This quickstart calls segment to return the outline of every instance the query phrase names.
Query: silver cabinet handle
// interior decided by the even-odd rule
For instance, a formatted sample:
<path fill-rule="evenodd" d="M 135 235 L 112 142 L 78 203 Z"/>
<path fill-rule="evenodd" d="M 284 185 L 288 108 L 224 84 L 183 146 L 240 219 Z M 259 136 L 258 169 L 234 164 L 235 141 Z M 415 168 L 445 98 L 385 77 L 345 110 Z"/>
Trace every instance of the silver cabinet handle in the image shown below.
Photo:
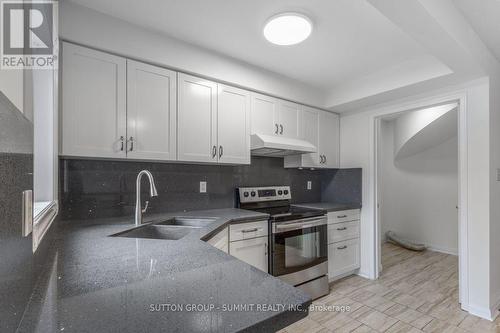
<path fill-rule="evenodd" d="M 124 151 L 124 136 L 121 136 L 120 139 L 119 138 L 121 144 L 120 151 Z"/>
<path fill-rule="evenodd" d="M 341 228 L 337 228 L 338 231 L 342 231 L 347 230 L 347 227 L 343 227 Z"/>
<path fill-rule="evenodd" d="M 346 215 L 341 215 L 337 216 L 337 218 L 345 218 L 348 216 Z"/>
<path fill-rule="evenodd" d="M 277 124 L 275 124 L 276 130 L 275 129 L 275 134 L 278 134 L 279 132 L 279 125 Z"/>
<path fill-rule="evenodd" d="M 343 245 L 345 246 L 337 247 L 338 250 L 343 250 L 347 248 L 347 245 Z"/>
<path fill-rule="evenodd" d="M 133 151 L 134 147 L 134 139 L 132 135 L 129 140 L 130 144 L 130 150 L 128 151 Z"/>
<path fill-rule="evenodd" d="M 280 126 L 280 133 L 282 136 L 284 128 L 282 124 L 278 125 Z"/>
<path fill-rule="evenodd" d="M 264 254 L 267 258 L 268 253 L 267 252 L 268 248 L 268 244 L 266 243 L 262 244 L 264 245 L 264 248 L 265 250 Z"/>
<path fill-rule="evenodd" d="M 214 145 L 212 148 L 212 158 L 215 158 L 217 155 L 217 147 Z"/>
<path fill-rule="evenodd" d="M 219 158 L 221 158 L 223 154 L 223 146 L 219 146 Z"/>
<path fill-rule="evenodd" d="M 251 229 L 241 230 L 242 233 L 244 233 L 257 232 L 258 230 L 258 228 L 255 228 Z"/>

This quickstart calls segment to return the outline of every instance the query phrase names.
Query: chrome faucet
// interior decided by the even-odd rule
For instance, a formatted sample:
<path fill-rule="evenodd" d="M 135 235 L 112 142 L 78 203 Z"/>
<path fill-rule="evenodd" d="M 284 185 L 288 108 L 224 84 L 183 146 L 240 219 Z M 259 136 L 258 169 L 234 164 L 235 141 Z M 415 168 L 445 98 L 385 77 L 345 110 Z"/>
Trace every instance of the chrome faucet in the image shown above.
<path fill-rule="evenodd" d="M 149 201 L 146 201 L 145 209 L 142 209 L 141 204 L 141 179 L 144 174 L 148 177 L 150 186 L 150 196 L 153 197 L 159 196 L 158 195 L 157 191 L 152 174 L 147 170 L 143 170 L 137 175 L 136 186 L 136 196 L 135 219 L 135 225 L 139 227 L 142 223 L 142 215 L 148 209 Z"/>

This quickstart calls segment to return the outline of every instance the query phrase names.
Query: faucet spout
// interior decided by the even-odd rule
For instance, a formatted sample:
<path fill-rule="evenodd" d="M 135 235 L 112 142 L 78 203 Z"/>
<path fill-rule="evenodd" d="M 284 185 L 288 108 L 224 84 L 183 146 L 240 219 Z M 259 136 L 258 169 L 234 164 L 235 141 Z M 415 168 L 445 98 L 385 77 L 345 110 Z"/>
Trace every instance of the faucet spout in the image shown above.
<path fill-rule="evenodd" d="M 158 196 L 157 190 L 155 184 L 153 176 L 150 171 L 146 170 L 142 170 L 138 175 L 136 181 L 136 196 L 135 219 L 135 225 L 139 227 L 142 223 L 142 213 L 145 212 L 148 206 L 148 202 L 146 202 L 146 206 L 144 210 L 142 209 L 141 204 L 141 180 L 143 175 L 146 175 L 148 178 L 150 186 L 150 197 L 154 197 Z"/>

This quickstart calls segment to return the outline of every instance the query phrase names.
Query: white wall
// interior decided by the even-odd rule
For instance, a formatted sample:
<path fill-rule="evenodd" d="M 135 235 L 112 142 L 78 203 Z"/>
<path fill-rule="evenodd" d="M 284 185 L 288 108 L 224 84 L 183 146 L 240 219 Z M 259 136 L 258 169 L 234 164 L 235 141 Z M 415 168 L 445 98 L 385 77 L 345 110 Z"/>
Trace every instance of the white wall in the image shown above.
<path fill-rule="evenodd" d="M 136 59 L 203 76 L 257 91 L 309 105 L 321 107 L 324 105 L 324 94 L 318 89 L 306 85 L 283 76 L 187 43 L 134 25 L 76 4 L 63 0 L 60 4 L 60 38 L 66 40 Z"/>
<path fill-rule="evenodd" d="M 0 89 L 19 110 L 23 113 L 23 100 L 24 96 L 23 91 L 24 91 L 23 82 L 23 70 L 17 69 L 5 70 L 7 69 L 0 69 Z"/>
<path fill-rule="evenodd" d="M 500 308 L 500 217 L 500 183 L 497 179 L 497 169 L 500 168 L 500 73 L 490 78 L 490 107 L 492 111 L 492 116 L 490 124 L 490 141 L 492 144 L 490 148 L 490 154 L 492 154 L 490 175 L 491 179 L 490 198 L 491 219 L 490 232 L 490 245 L 491 287 L 491 300 L 490 305 L 492 312 Z"/>
<path fill-rule="evenodd" d="M 474 308 L 475 313 L 488 311 L 490 304 L 490 268 L 489 244 L 490 238 L 489 229 L 490 217 L 489 126 L 489 87 L 488 80 L 483 79 L 460 86 L 444 88 L 431 94 L 416 96 L 399 101 L 363 112 L 341 115 L 341 167 L 345 168 L 354 167 L 363 167 L 363 205 L 361 217 L 361 262 L 360 275 L 375 278 L 375 267 L 374 256 L 376 245 L 374 241 L 375 229 L 375 155 L 374 151 L 375 143 L 375 118 L 379 116 L 445 102 L 466 95 L 468 117 L 467 122 L 467 146 L 469 153 L 467 158 L 469 186 L 467 190 L 469 227 L 468 242 L 468 261 L 470 265 L 468 272 L 469 305 Z"/>
<path fill-rule="evenodd" d="M 31 71 L 33 88 L 32 97 L 33 104 L 34 124 L 34 198 L 35 202 L 45 201 L 46 203 L 57 199 L 57 155 L 58 155 L 56 142 L 57 128 L 57 119 L 56 106 L 57 94 L 55 88 L 55 74 L 53 70 L 42 70 L 40 69 Z"/>
<path fill-rule="evenodd" d="M 383 235 L 390 230 L 395 232 L 403 238 L 424 244 L 432 249 L 453 254 L 458 254 L 458 215 L 456 207 L 458 203 L 458 144 L 455 126 L 455 137 L 419 153 L 399 160 L 395 160 L 394 149 L 395 120 L 391 121 L 382 121 L 380 134 L 379 177 L 381 230 Z"/>
<path fill-rule="evenodd" d="M 490 182 L 490 139 L 489 126 L 490 120 L 489 97 L 489 83 L 468 89 L 467 98 L 468 116 L 467 120 L 468 134 L 468 215 L 468 242 L 469 282 L 469 309 L 473 313 L 484 317 L 488 317 L 490 298 L 490 253 L 489 249 L 490 231 L 490 194 L 489 190 Z"/>

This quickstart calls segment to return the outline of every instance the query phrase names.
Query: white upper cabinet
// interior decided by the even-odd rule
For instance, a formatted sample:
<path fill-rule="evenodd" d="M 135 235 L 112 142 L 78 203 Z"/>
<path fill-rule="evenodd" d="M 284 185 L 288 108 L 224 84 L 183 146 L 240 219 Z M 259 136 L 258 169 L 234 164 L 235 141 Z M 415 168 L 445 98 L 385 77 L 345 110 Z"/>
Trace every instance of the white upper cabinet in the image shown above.
<path fill-rule="evenodd" d="M 299 138 L 299 127 L 300 107 L 298 104 L 255 93 L 252 94 L 251 113 L 251 134 L 276 135 L 292 138 Z"/>
<path fill-rule="evenodd" d="M 170 160 L 176 160 L 176 72 L 127 59 L 127 157 L 139 159 Z"/>
<path fill-rule="evenodd" d="M 300 135 L 301 139 L 309 142 L 315 146 L 319 148 L 319 137 L 320 115 L 320 111 L 309 107 L 303 107 L 301 119 L 301 123 Z M 321 153 L 318 152 L 314 153 L 301 155 L 302 161 L 302 167 L 317 167 L 320 163 L 319 154 Z"/>
<path fill-rule="evenodd" d="M 244 90 L 212 82 L 189 75 L 178 73 L 178 160 L 183 161 L 234 164 L 250 164 L 250 93 Z"/>
<path fill-rule="evenodd" d="M 178 147 L 178 160 L 183 161 L 208 162 L 217 162 L 218 153 L 217 140 L 217 83 L 196 77 L 179 72 L 178 77 L 178 135 L 177 139 Z"/>
<path fill-rule="evenodd" d="M 251 134 L 276 135 L 279 133 L 278 115 L 278 107 L 279 107 L 277 99 L 269 96 L 253 93 L 251 97 Z"/>
<path fill-rule="evenodd" d="M 319 143 L 320 165 L 327 168 L 339 168 L 340 160 L 339 156 L 340 150 L 340 127 L 339 115 L 325 111 L 321 111 L 319 119 L 320 120 L 319 133 Z"/>
<path fill-rule="evenodd" d="M 220 84 L 218 86 L 217 131 L 218 153 L 218 163 L 241 164 L 250 164 L 250 93 L 244 90 Z"/>
<path fill-rule="evenodd" d="M 299 134 L 300 138 L 311 143 L 317 147 L 317 153 L 287 156 L 285 157 L 284 162 L 285 167 L 290 168 L 300 167 L 315 168 L 339 168 L 339 116 L 336 114 L 316 109 L 310 107 L 302 106 L 300 121 L 299 126 L 300 127 Z"/>
<path fill-rule="evenodd" d="M 299 121 L 300 109 L 298 104 L 286 101 L 280 100 L 279 102 L 278 117 L 279 135 L 289 138 L 293 138 L 295 139 L 299 137 Z"/>
<path fill-rule="evenodd" d="M 126 138 L 126 59 L 105 53 L 71 44 L 63 43 L 63 58 L 62 81 L 61 148 L 60 154 L 68 156 L 74 156 L 108 158 L 124 158 L 126 154 L 125 142 Z"/>

